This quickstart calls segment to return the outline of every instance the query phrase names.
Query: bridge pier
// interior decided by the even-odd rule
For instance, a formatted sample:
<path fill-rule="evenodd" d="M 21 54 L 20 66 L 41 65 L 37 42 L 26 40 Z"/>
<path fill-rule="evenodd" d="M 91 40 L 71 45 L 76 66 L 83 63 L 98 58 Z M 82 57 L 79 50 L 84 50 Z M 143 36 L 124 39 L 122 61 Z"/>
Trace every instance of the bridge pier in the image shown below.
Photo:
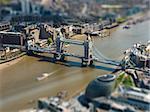
<path fill-rule="evenodd" d="M 60 61 L 64 62 L 65 60 L 65 55 L 63 54 L 54 54 L 53 59 L 54 57 L 54 61 Z"/>
<path fill-rule="evenodd" d="M 33 56 L 34 54 L 35 53 L 31 50 L 27 50 L 26 53 L 28 56 Z"/>
<path fill-rule="evenodd" d="M 92 60 L 90 60 L 89 65 L 89 66 L 93 66 L 94 65 L 94 61 Z"/>
<path fill-rule="evenodd" d="M 88 61 L 83 58 L 81 60 L 81 66 L 85 67 L 88 66 Z"/>
<path fill-rule="evenodd" d="M 81 66 L 85 67 L 88 66 L 93 66 L 94 65 L 94 61 L 90 59 L 88 59 L 82 58 L 81 61 Z"/>

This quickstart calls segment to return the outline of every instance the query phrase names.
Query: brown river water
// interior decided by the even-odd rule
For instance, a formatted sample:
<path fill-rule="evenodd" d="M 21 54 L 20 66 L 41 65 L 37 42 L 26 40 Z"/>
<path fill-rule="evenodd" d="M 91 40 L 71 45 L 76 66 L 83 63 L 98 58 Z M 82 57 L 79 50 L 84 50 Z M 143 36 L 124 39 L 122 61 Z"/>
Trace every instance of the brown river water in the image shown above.
<path fill-rule="evenodd" d="M 95 68 L 85 67 L 80 67 L 80 60 L 72 58 L 67 58 L 70 62 L 66 64 L 60 63 L 57 64 L 49 62 L 49 58 L 42 56 L 37 57 L 29 56 L 24 56 L 19 62 L 1 70 L 0 71 L 0 112 L 15 112 L 21 109 L 31 107 L 35 107 L 36 101 L 39 97 L 52 96 L 63 90 L 68 91 L 68 98 L 69 98 L 78 93 L 82 91 L 92 79 L 99 75 L 104 75 L 102 74 L 110 73 L 114 70 L 114 66 L 97 63 Z M 150 38 L 150 21 L 144 21 L 146 22 L 136 24 L 129 29 L 124 29 L 120 26 L 112 33 L 110 37 L 104 38 L 103 39 L 99 38 L 95 38 L 94 43 L 98 50 L 106 56 L 110 58 L 119 60 L 124 51 L 125 50 L 130 47 L 137 42 L 147 42 Z M 44 73 L 51 73 L 50 77 L 41 81 L 37 81 L 36 78 Z M 79 53 L 83 52 L 73 46 L 72 51 Z"/>

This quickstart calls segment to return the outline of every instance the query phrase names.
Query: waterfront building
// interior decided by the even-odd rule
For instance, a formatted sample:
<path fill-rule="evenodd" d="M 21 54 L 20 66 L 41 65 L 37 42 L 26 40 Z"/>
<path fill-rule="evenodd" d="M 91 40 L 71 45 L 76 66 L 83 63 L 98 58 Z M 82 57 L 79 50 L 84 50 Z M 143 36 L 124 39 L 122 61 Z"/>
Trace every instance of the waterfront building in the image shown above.
<path fill-rule="evenodd" d="M 51 97 L 49 98 L 43 98 L 38 100 L 38 103 L 37 112 L 43 110 L 50 112 L 90 112 L 89 109 L 86 108 L 81 105 L 80 104 L 76 99 L 72 99 L 68 101 L 65 101 L 58 97 Z"/>
<path fill-rule="evenodd" d="M 19 32 L 10 32 L 0 31 L 0 45 L 2 45 L 4 47 L 11 47 L 23 49 L 25 44 L 25 40 L 26 38 L 24 34 Z"/>
<path fill-rule="evenodd" d="M 138 108 L 144 110 L 150 110 L 150 91 L 146 89 L 144 89 L 133 87 L 128 87 L 130 88 L 124 87 L 120 87 L 120 91 L 116 97 L 115 95 L 111 97 L 113 98 L 111 99 L 116 99 L 114 100 L 119 101 L 123 103 L 129 104 L 135 107 L 136 108 Z"/>
<path fill-rule="evenodd" d="M 10 22 L 2 22 L 4 23 L 0 23 L 0 31 L 7 31 L 11 29 L 11 27 Z"/>
<path fill-rule="evenodd" d="M 100 109 L 101 109 L 112 112 L 136 112 L 136 110 L 134 109 L 135 108 L 127 104 L 122 104 L 118 102 L 116 102 L 111 99 L 104 97 L 99 97 L 101 98 L 97 98 L 92 101 L 93 105 L 94 103 L 95 108 Z"/>
<path fill-rule="evenodd" d="M 105 75 L 97 77 L 96 79 L 90 82 L 86 89 L 85 96 L 86 96 L 91 99 L 103 96 L 109 96 L 114 89 L 115 85 L 115 80 L 116 76 L 111 74 L 107 74 L 109 75 Z"/>
<path fill-rule="evenodd" d="M 131 48 L 125 51 L 125 58 L 124 60 L 126 64 L 126 66 L 131 65 L 133 68 L 133 66 L 135 67 L 147 69 L 148 68 L 149 70 L 150 66 L 150 63 L 149 65 L 150 61 L 150 51 L 149 53 L 150 47 L 149 48 L 150 44 L 149 41 L 147 44 L 143 44 L 139 43 L 133 44 L 135 45 Z"/>

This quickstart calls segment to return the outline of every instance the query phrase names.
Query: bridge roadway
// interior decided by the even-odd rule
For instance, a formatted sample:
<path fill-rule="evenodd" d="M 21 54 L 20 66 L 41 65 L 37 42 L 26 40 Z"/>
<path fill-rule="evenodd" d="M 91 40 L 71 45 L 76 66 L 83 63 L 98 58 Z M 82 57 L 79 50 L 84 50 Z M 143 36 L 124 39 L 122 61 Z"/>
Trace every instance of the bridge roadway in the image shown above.
<path fill-rule="evenodd" d="M 29 45 L 28 48 L 28 50 L 39 52 L 47 53 L 52 54 L 58 54 L 60 57 L 61 55 L 73 57 L 77 58 L 84 59 L 84 58 L 85 57 L 80 55 L 67 52 L 64 52 L 60 53 L 62 52 L 58 52 L 57 53 L 56 48 L 53 48 L 49 46 L 45 48 L 40 47 L 36 45 Z M 120 64 L 120 62 L 118 62 L 109 58 L 108 58 L 105 56 L 98 50 L 97 49 L 93 44 L 91 44 L 92 46 L 92 53 L 93 55 L 91 59 L 88 60 L 91 60 L 96 61 L 101 63 L 115 65 L 115 66 L 119 66 Z M 68 39 L 64 38 L 60 38 L 60 41 L 64 43 L 79 45 L 84 46 L 84 42 L 86 41 L 76 40 Z M 88 41 L 90 42 L 89 39 Z"/>
<path fill-rule="evenodd" d="M 66 39 L 64 38 L 60 41 L 67 43 L 79 45 L 84 45 L 84 41 L 76 40 Z"/>
<path fill-rule="evenodd" d="M 61 53 L 54 51 L 56 50 L 51 50 L 48 48 L 34 47 L 29 47 L 29 51 L 30 50 L 38 52 L 43 52 L 53 54 L 57 54 L 67 56 L 78 58 L 80 58 L 81 59 L 85 57 L 83 56 L 71 53 L 63 52 L 65 53 Z M 102 63 L 106 64 L 110 64 L 115 66 L 119 66 L 120 64 L 121 63 L 116 61 L 103 56 L 103 55 L 98 54 L 97 52 L 96 56 L 94 52 L 93 56 L 94 57 L 89 60 L 91 60 Z"/>

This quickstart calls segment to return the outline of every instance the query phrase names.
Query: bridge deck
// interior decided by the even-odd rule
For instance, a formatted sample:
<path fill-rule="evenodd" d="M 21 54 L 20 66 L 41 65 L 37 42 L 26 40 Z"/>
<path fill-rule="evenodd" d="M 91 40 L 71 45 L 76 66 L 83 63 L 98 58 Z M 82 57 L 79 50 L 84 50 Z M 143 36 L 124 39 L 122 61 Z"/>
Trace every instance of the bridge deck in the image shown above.
<path fill-rule="evenodd" d="M 79 45 L 84 45 L 84 41 L 75 40 L 67 39 L 62 39 L 61 41 L 66 43 Z"/>

